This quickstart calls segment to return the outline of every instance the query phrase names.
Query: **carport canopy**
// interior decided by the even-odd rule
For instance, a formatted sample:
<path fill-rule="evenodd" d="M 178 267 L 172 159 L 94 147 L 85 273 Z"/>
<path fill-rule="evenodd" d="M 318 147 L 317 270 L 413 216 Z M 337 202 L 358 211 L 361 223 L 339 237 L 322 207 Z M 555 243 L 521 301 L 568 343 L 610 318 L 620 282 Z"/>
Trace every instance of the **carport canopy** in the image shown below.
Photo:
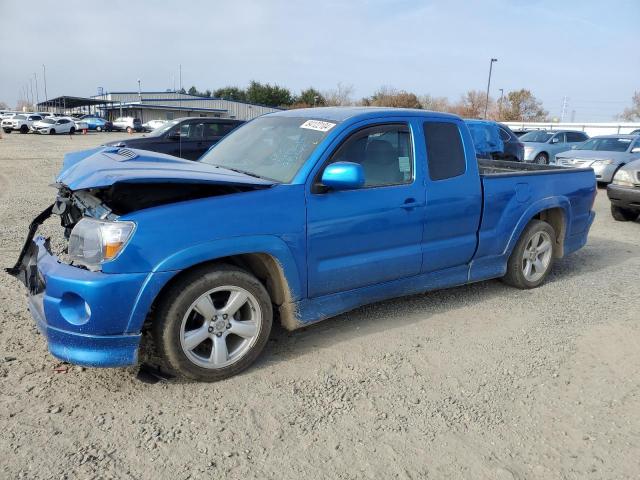
<path fill-rule="evenodd" d="M 37 104 L 38 110 L 49 108 L 75 109 L 76 108 L 92 106 L 103 105 L 110 103 L 108 101 L 90 98 L 67 96 L 59 96 L 39 103 Z"/>

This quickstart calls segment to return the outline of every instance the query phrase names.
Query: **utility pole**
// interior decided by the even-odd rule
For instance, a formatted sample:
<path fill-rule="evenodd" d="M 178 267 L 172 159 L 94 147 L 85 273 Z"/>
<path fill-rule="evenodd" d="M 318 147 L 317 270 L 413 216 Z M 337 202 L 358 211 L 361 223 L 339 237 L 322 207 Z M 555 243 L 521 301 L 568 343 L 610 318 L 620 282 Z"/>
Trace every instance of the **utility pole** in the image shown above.
<path fill-rule="evenodd" d="M 565 95 L 563 98 L 561 112 L 561 116 L 560 121 L 561 123 L 564 122 L 564 119 L 566 111 L 568 104 L 568 97 Z"/>
<path fill-rule="evenodd" d="M 34 73 L 35 84 L 36 94 L 36 105 L 40 103 L 39 100 L 39 94 L 38 87 L 37 76 L 35 72 Z"/>
<path fill-rule="evenodd" d="M 500 87 L 499 92 L 500 90 L 499 108 L 499 120 L 503 119 L 502 118 L 502 106 L 504 93 L 504 89 Z"/>
<path fill-rule="evenodd" d="M 498 61 L 498 59 L 496 58 L 491 58 L 490 61 L 490 65 L 486 95 L 486 100 L 484 114 L 484 119 L 488 118 L 487 117 L 487 113 L 489 97 L 490 86 L 492 71 L 492 67 L 493 63 Z"/>
<path fill-rule="evenodd" d="M 138 93 L 139 101 L 143 100 L 142 99 L 141 94 L 141 80 L 139 79 L 137 79 L 138 87 Z"/>
<path fill-rule="evenodd" d="M 34 99 L 35 99 L 34 95 L 33 86 L 33 81 L 31 78 L 29 79 L 31 94 L 31 104 L 32 108 L 34 104 Z"/>
<path fill-rule="evenodd" d="M 47 91 L 46 76 L 46 68 L 45 64 L 42 65 L 43 71 L 44 90 L 45 99 L 45 103 L 48 99 Z"/>
<path fill-rule="evenodd" d="M 182 83 L 182 67 L 180 63 L 179 65 L 179 82 L 180 92 L 182 93 L 183 86 Z"/>

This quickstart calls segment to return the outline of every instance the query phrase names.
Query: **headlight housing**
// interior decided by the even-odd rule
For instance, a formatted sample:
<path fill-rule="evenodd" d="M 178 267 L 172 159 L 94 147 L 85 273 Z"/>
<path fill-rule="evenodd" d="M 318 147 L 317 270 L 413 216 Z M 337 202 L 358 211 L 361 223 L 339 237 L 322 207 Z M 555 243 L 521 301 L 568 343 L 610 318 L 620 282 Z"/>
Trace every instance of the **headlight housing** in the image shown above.
<path fill-rule="evenodd" d="M 134 222 L 120 221 L 108 221 L 98 220 L 88 217 L 83 217 L 71 231 L 68 248 L 68 254 L 71 260 L 76 264 L 82 265 L 91 270 L 99 270 L 102 263 L 115 259 L 124 248 L 134 230 L 135 226 Z"/>
<path fill-rule="evenodd" d="M 607 160 L 596 160 L 594 161 L 594 165 L 610 165 L 614 163 L 614 161 L 610 159 L 605 159 Z"/>
<path fill-rule="evenodd" d="M 616 185 L 627 186 L 634 186 L 634 181 L 633 177 L 630 172 L 627 171 L 620 168 L 613 178 L 612 183 Z"/>

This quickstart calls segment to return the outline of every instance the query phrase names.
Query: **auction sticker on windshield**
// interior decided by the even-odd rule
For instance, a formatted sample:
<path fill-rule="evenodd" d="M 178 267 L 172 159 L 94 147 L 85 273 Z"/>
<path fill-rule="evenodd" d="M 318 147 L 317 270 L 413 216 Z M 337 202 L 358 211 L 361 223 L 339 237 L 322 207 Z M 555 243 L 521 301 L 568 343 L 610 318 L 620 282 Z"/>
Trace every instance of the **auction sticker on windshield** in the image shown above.
<path fill-rule="evenodd" d="M 316 120 L 308 120 L 299 127 L 302 128 L 319 131 L 326 132 L 336 125 L 335 123 L 328 122 Z"/>

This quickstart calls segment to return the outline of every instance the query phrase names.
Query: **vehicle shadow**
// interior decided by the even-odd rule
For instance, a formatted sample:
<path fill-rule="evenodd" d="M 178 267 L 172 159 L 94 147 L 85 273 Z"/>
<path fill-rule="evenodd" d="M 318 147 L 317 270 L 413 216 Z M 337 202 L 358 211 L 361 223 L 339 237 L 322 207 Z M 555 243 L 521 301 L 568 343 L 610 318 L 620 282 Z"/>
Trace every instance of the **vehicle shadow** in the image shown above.
<path fill-rule="evenodd" d="M 275 324 L 267 347 L 251 369 L 270 367 L 274 364 L 308 354 L 312 350 L 333 346 L 337 343 L 394 328 L 400 328 L 427 320 L 435 315 L 458 309 L 481 304 L 499 296 L 518 295 L 522 293 L 498 280 L 489 280 L 483 282 L 393 299 L 361 307 L 341 315 L 293 332 L 286 331 L 279 324 Z M 565 282 L 570 278 L 600 271 L 621 264 L 638 255 L 635 245 L 594 236 L 590 236 L 588 245 L 577 252 L 557 261 L 552 272 L 547 280 L 548 284 Z"/>

